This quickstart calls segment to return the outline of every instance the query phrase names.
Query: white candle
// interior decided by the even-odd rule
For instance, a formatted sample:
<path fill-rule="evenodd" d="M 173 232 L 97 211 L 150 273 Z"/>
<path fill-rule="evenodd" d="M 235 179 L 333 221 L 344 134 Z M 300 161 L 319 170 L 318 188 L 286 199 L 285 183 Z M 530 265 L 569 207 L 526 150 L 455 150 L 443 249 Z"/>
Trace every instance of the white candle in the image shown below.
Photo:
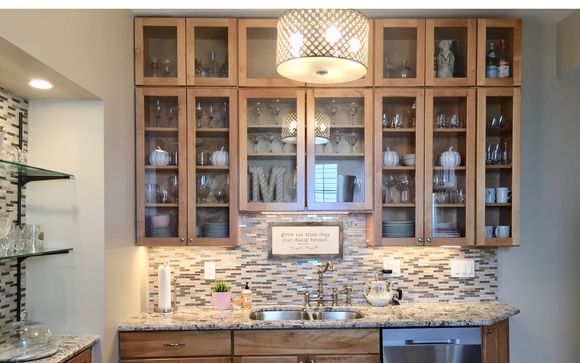
<path fill-rule="evenodd" d="M 171 270 L 170 266 L 166 264 L 159 267 L 158 272 L 158 280 L 159 288 L 158 301 L 158 305 L 159 309 L 171 309 Z"/>

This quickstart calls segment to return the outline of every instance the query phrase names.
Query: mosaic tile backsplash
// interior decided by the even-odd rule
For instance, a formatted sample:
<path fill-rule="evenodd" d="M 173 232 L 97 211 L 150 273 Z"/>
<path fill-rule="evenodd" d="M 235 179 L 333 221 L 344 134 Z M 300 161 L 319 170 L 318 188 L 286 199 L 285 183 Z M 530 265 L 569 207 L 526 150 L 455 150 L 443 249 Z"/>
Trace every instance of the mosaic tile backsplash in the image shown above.
<path fill-rule="evenodd" d="M 27 151 L 28 129 L 28 101 L 0 87 L 0 124 L 5 125 L 5 135 L 3 145 L 3 150 L 9 145 L 17 146 L 19 143 L 19 126 L 18 115 L 20 111 L 24 114 L 24 128 L 23 132 L 24 146 L 24 150 Z M 0 260 L 0 327 L 16 319 L 16 259 L 9 259 L 7 260 Z M 5 172 L 0 167 L 0 213 L 6 211 L 12 212 L 16 209 L 17 201 L 17 189 Z M 25 264 L 23 264 L 23 276 L 22 280 L 23 286 L 25 286 Z M 25 304 L 25 289 L 24 287 L 22 301 L 24 310 Z M 25 212 L 25 201 L 23 197 L 23 219 Z"/>
<path fill-rule="evenodd" d="M 204 280 L 204 263 L 210 261 L 216 262 L 216 278 L 232 282 L 234 298 L 239 296 L 246 281 L 250 282 L 255 304 L 303 304 L 303 292 L 317 290 L 316 265 L 327 260 L 299 259 L 268 259 L 268 224 L 273 223 L 300 222 L 341 222 L 343 226 L 343 257 L 331 259 L 335 269 L 324 274 L 325 290 L 329 296 L 335 286 L 339 291 L 339 302 L 344 303 L 344 296 L 341 291 L 346 283 L 353 287 L 353 304 L 366 303 L 362 291 L 365 283 L 374 278 L 374 272 L 382 268 L 384 258 L 392 258 L 401 261 L 401 276 L 389 279 L 404 290 L 403 302 L 489 301 L 497 299 L 497 258 L 495 249 L 468 249 L 421 247 L 367 247 L 365 239 L 365 215 L 261 215 L 241 216 L 241 246 L 236 248 L 216 247 L 150 247 L 149 252 L 149 308 L 156 307 L 158 290 L 157 271 L 159 265 L 169 261 L 177 283 L 177 306 L 210 305 L 210 281 Z M 451 278 L 450 273 L 450 261 L 454 258 L 469 258 L 475 260 L 476 278 Z"/>

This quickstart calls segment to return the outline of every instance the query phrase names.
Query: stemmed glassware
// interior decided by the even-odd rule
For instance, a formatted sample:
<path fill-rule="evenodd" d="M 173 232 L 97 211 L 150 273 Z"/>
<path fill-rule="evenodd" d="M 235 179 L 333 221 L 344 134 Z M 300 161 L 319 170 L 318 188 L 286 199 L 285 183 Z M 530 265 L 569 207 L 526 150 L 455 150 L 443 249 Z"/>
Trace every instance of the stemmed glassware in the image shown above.
<path fill-rule="evenodd" d="M 160 119 L 163 112 L 163 107 L 161 99 L 156 99 L 153 104 L 153 114 L 155 118 L 156 122 L 156 126 L 159 127 L 160 125 Z"/>
<path fill-rule="evenodd" d="M 292 175 L 287 186 L 287 189 L 291 196 L 292 200 L 292 202 L 295 202 L 296 200 L 297 180 L 297 175 L 296 170 L 294 170 Z"/>
<path fill-rule="evenodd" d="M 216 111 L 216 107 L 212 104 L 210 103 L 207 108 L 207 112 L 209 117 L 210 122 L 209 125 L 210 128 L 214 128 L 214 119 Z"/>
<path fill-rule="evenodd" d="M 409 177 L 407 176 L 400 176 L 397 182 L 397 186 L 400 191 L 401 191 L 401 203 L 410 203 L 409 192 L 411 185 L 411 181 Z"/>
<path fill-rule="evenodd" d="M 201 128 L 201 120 L 203 116 L 203 111 L 202 107 L 201 102 L 198 101 L 196 105 L 196 124 L 198 128 Z"/>
<path fill-rule="evenodd" d="M 338 153 L 338 146 L 340 143 L 342 139 L 343 135 L 341 131 L 338 130 L 332 134 L 332 139 L 335 146 L 334 147 L 336 153 Z"/>
<path fill-rule="evenodd" d="M 352 102 L 350 105 L 351 122 L 353 126 L 354 125 L 356 124 L 356 116 L 358 112 L 358 105 L 356 102 Z"/>
<path fill-rule="evenodd" d="M 248 137 L 250 141 L 254 146 L 254 153 L 258 153 L 257 147 L 260 139 L 258 135 L 253 134 L 249 134 Z"/>
<path fill-rule="evenodd" d="M 383 181 L 383 184 L 387 192 L 386 197 L 386 203 L 387 203 L 391 204 L 395 202 L 394 199 L 394 194 L 393 189 L 397 184 L 397 179 L 392 175 L 387 175 Z"/>
<path fill-rule="evenodd" d="M 178 107 L 176 104 L 172 103 L 166 108 L 166 115 L 168 122 L 168 127 L 171 127 L 175 124 L 173 123 L 177 116 L 178 111 Z"/>
<path fill-rule="evenodd" d="M 203 203 L 205 203 L 208 196 L 211 190 L 212 181 L 210 176 L 208 175 L 198 175 L 197 178 L 197 192 L 198 202 Z"/>
<path fill-rule="evenodd" d="M 214 196 L 218 203 L 226 203 L 228 200 L 228 191 L 227 184 L 222 185 L 224 186 L 215 189 L 214 192 Z"/>
<path fill-rule="evenodd" d="M 332 99 L 328 105 L 327 104 L 327 109 L 331 115 L 331 124 L 334 125 L 336 124 L 336 114 L 338 110 L 338 107 L 335 99 Z"/>
<path fill-rule="evenodd" d="M 223 106 L 223 119 L 224 127 L 228 127 L 229 115 L 229 110 L 228 106 L 229 106 L 227 101 L 224 101 Z"/>
<path fill-rule="evenodd" d="M 269 106 L 274 114 L 274 118 L 275 124 L 279 124 L 280 122 L 280 118 L 279 116 L 281 111 L 281 107 L 280 100 L 278 99 L 276 99 L 273 103 L 269 105 Z"/>
<path fill-rule="evenodd" d="M 357 133 L 353 132 L 347 136 L 347 140 L 350 145 L 351 145 L 352 149 L 352 153 L 356 152 L 355 151 L 355 146 L 358 142 L 359 140 L 359 136 Z"/>
<path fill-rule="evenodd" d="M 170 196 L 170 200 L 174 203 L 178 203 L 178 196 L 179 188 L 178 175 L 175 175 L 175 174 L 170 176 L 169 189 Z"/>
<path fill-rule="evenodd" d="M 263 110 L 263 106 L 262 106 L 261 102 L 257 101 L 254 107 L 254 113 L 256 117 L 256 124 L 260 124 L 261 115 Z"/>

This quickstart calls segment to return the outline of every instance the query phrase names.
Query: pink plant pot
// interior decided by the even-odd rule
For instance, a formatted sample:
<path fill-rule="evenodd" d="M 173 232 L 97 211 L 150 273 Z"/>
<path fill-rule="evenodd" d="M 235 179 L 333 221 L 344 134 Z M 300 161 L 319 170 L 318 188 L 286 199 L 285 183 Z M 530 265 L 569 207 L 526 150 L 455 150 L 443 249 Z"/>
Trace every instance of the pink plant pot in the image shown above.
<path fill-rule="evenodd" d="M 211 298 L 214 309 L 219 310 L 226 310 L 231 308 L 231 292 L 212 292 Z"/>

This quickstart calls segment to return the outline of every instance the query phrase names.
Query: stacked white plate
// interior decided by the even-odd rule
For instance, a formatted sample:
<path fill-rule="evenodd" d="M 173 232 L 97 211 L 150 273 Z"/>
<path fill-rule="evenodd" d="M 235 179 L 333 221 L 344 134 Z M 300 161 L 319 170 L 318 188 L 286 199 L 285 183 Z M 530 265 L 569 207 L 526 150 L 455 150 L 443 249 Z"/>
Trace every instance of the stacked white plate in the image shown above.
<path fill-rule="evenodd" d="M 170 226 L 165 226 L 167 227 L 151 227 L 151 237 L 157 238 L 161 238 L 172 237 L 172 231 Z"/>
<path fill-rule="evenodd" d="M 207 223 L 202 226 L 202 231 L 203 237 L 212 238 L 227 238 L 229 234 L 229 223 Z"/>
<path fill-rule="evenodd" d="M 382 236 L 389 238 L 402 238 L 413 237 L 415 234 L 415 224 L 414 220 L 405 220 L 401 221 L 382 221 Z"/>
<path fill-rule="evenodd" d="M 457 228 L 455 224 L 451 222 L 443 222 L 439 223 L 434 226 L 433 237 L 446 238 L 457 238 L 461 237 L 461 233 L 457 230 Z"/>

